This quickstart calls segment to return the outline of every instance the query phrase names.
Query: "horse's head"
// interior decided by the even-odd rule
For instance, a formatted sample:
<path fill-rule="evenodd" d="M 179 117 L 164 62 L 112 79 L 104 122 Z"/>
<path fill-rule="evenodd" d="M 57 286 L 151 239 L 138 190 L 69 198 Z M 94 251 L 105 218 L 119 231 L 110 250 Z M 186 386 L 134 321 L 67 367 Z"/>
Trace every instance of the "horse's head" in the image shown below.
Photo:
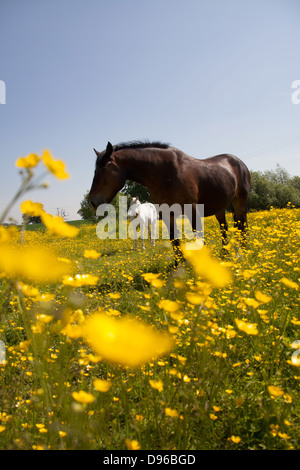
<path fill-rule="evenodd" d="M 127 214 L 129 217 L 134 218 L 138 216 L 139 214 L 139 205 L 141 204 L 138 198 L 137 197 L 133 197 L 131 200 L 130 206 Z"/>
<path fill-rule="evenodd" d="M 105 151 L 99 152 L 94 149 L 97 156 L 95 172 L 92 184 L 88 198 L 89 203 L 92 208 L 96 210 L 98 206 L 104 203 L 110 203 L 118 191 L 124 186 L 126 179 L 124 172 L 118 165 L 114 157 L 114 150 L 112 145 L 109 141 Z"/>

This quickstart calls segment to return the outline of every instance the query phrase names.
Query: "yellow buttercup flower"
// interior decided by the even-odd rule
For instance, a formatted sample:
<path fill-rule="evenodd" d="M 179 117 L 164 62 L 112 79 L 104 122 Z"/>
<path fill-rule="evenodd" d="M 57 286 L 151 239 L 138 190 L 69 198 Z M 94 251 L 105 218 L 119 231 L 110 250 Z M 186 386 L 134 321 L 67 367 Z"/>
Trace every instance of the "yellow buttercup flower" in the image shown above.
<path fill-rule="evenodd" d="M 152 287 L 159 288 L 163 287 L 165 285 L 165 281 L 159 279 L 160 274 L 148 273 L 147 273 L 142 274 L 142 275 L 146 281 L 150 283 Z"/>
<path fill-rule="evenodd" d="M 206 300 L 207 296 L 197 292 L 186 292 L 186 297 L 188 302 L 194 305 L 199 305 L 203 303 Z"/>
<path fill-rule="evenodd" d="M 281 396 L 284 395 L 284 391 L 280 389 L 280 387 L 272 385 L 270 385 L 269 387 L 268 385 L 268 390 L 271 396 L 276 398 Z"/>
<path fill-rule="evenodd" d="M 67 274 L 70 269 L 70 265 L 58 260 L 55 256 L 55 254 L 40 248 L 22 247 L 17 247 L 17 248 L 5 246 L 4 245 L 0 247 L 0 276 L 5 277 L 40 282 L 48 282 L 60 280 L 62 276 Z"/>
<path fill-rule="evenodd" d="M 260 302 L 263 303 L 269 303 L 272 299 L 273 298 L 259 291 L 256 291 L 255 294 L 256 299 Z"/>
<path fill-rule="evenodd" d="M 127 445 L 128 450 L 139 450 L 141 447 L 138 441 L 137 440 L 133 440 L 127 439 L 125 441 L 126 447 Z"/>
<path fill-rule="evenodd" d="M 246 298 L 244 299 L 243 299 L 246 304 L 247 305 L 256 309 L 259 305 L 259 302 L 256 300 L 252 298 Z"/>
<path fill-rule="evenodd" d="M 88 317 L 83 327 L 83 337 L 94 351 L 102 357 L 107 362 L 120 364 L 124 366 L 136 367 L 143 363 L 150 361 L 170 351 L 173 346 L 173 341 L 170 335 L 156 330 L 146 323 L 136 320 L 130 317 L 117 318 L 101 313 L 96 313 Z"/>
<path fill-rule="evenodd" d="M 161 299 L 158 303 L 158 306 L 162 309 L 168 312 L 174 312 L 178 310 L 181 306 L 178 302 L 165 299 Z"/>
<path fill-rule="evenodd" d="M 102 392 L 106 392 L 111 388 L 112 384 L 113 383 L 109 380 L 107 380 L 95 379 L 93 383 L 94 386 L 96 390 Z"/>
<path fill-rule="evenodd" d="M 54 160 L 48 150 L 45 150 L 43 155 L 42 158 L 45 165 L 49 171 L 53 174 L 59 179 L 65 179 L 69 178 L 69 174 L 66 171 L 64 162 L 59 160 Z"/>
<path fill-rule="evenodd" d="M 72 394 L 72 395 L 75 400 L 80 403 L 87 404 L 92 403 L 95 399 L 95 397 L 90 393 L 83 391 L 85 390 L 81 390 L 77 392 L 75 390 Z"/>
<path fill-rule="evenodd" d="M 30 154 L 26 157 L 22 157 L 17 160 L 15 164 L 17 167 L 30 169 L 34 167 L 39 163 L 40 159 L 37 154 Z"/>
<path fill-rule="evenodd" d="M 16 227 L 6 227 L 0 226 L 0 244 L 9 242 L 10 241 L 18 234 L 18 231 Z"/>
<path fill-rule="evenodd" d="M 29 216 L 40 216 L 45 213 L 44 209 L 43 208 L 43 204 L 39 203 L 36 203 L 30 200 L 26 200 L 28 201 L 24 201 L 21 205 L 21 212 Z"/>
<path fill-rule="evenodd" d="M 99 254 L 96 250 L 90 249 L 92 250 L 85 250 L 84 253 L 84 257 L 88 259 L 95 259 L 99 258 L 100 254 L 100 252 Z"/>
<path fill-rule="evenodd" d="M 284 278 L 280 279 L 282 280 L 280 281 L 288 287 L 298 290 L 299 288 L 298 284 L 296 282 L 292 281 L 289 279 L 284 277 Z"/>
<path fill-rule="evenodd" d="M 257 327 L 256 324 L 249 323 L 242 320 L 236 319 L 235 318 L 235 322 L 238 328 L 242 331 L 249 335 L 257 335 L 258 333 Z"/>
<path fill-rule="evenodd" d="M 165 411 L 166 416 L 173 417 L 179 417 L 179 414 L 177 410 L 173 409 L 169 408 L 171 407 L 167 407 L 166 406 Z"/>
<path fill-rule="evenodd" d="M 120 298 L 121 296 L 121 294 L 117 292 L 118 293 L 110 293 L 108 294 L 110 298 L 115 300 Z"/>
<path fill-rule="evenodd" d="M 210 250 L 206 247 L 201 245 L 198 247 L 196 243 L 191 242 L 182 245 L 182 250 L 185 257 L 191 264 L 196 274 L 211 284 L 216 287 L 222 288 L 228 284 L 232 281 L 232 273 L 227 267 L 223 265 L 217 260 L 212 257 Z"/>
<path fill-rule="evenodd" d="M 163 389 L 163 383 L 161 379 L 155 380 L 151 380 L 150 378 L 149 382 L 152 388 L 153 388 L 159 391 L 160 393 Z"/>
<path fill-rule="evenodd" d="M 64 237 L 74 237 L 78 234 L 79 230 L 77 227 L 71 225 L 64 222 L 62 218 L 58 216 L 53 216 L 44 212 L 41 215 L 42 221 L 46 226 L 49 232 L 56 235 Z"/>
<path fill-rule="evenodd" d="M 93 275 L 87 274 L 78 274 L 73 277 L 67 275 L 63 277 L 63 284 L 66 285 L 74 287 L 79 287 L 87 285 L 96 285 L 98 281 L 98 277 Z"/>

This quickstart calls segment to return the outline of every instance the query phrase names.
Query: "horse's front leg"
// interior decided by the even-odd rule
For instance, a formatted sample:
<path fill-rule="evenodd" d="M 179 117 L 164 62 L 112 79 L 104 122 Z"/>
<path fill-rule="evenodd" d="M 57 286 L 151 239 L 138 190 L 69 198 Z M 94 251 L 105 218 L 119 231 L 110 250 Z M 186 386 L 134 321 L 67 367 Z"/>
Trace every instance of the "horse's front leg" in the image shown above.
<path fill-rule="evenodd" d="M 134 227 L 134 249 L 136 252 L 137 248 L 137 227 Z"/>
<path fill-rule="evenodd" d="M 142 249 L 145 250 L 145 231 L 146 227 L 144 222 L 142 221 L 140 225 L 140 230 L 142 242 Z"/>

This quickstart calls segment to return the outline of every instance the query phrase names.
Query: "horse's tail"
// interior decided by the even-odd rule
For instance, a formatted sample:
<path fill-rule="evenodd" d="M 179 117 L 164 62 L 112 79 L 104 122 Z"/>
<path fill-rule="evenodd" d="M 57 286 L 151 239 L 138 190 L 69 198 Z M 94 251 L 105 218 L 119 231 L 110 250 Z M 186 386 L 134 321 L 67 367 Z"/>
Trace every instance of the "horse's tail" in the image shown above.
<path fill-rule="evenodd" d="M 248 196 L 250 191 L 251 181 L 251 177 L 250 172 L 246 165 L 238 158 L 232 156 L 231 164 L 233 165 L 236 176 L 237 182 L 237 186 L 234 198 L 232 203 L 234 210 L 234 219 L 238 227 L 242 230 L 247 226 L 247 216 Z"/>

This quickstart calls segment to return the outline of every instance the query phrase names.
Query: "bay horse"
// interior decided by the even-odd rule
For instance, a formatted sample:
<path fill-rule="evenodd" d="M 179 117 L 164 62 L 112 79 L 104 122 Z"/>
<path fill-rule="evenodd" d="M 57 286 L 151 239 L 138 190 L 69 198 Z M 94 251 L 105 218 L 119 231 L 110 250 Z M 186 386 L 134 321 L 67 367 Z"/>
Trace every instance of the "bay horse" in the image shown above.
<path fill-rule="evenodd" d="M 192 204 L 192 218 L 191 223 L 193 230 L 196 230 L 197 210 L 197 204 L 204 204 L 204 217 L 215 215 L 220 225 L 223 245 L 226 241 L 226 234 L 228 227 L 225 215 L 226 208 L 232 203 L 235 225 L 243 234 L 247 226 L 247 201 L 250 188 L 250 173 L 245 164 L 236 156 L 229 154 L 223 154 L 203 159 L 198 159 L 188 155 L 174 147 L 158 142 L 151 143 L 137 142 L 130 142 L 113 146 L 109 141 L 106 148 L 102 153 L 94 149 L 97 156 L 94 176 L 88 198 L 90 206 L 96 210 L 100 204 L 109 203 L 128 180 L 134 181 L 148 188 L 152 201 L 157 205 L 166 204 L 170 206 L 178 203 L 184 211 L 184 204 Z M 174 249 L 176 266 L 181 255 L 175 220 L 171 213 L 168 227 L 170 240 Z"/>
<path fill-rule="evenodd" d="M 142 249 L 145 249 L 145 234 L 147 237 L 147 229 L 150 233 L 151 244 L 155 247 L 156 230 L 157 216 L 157 212 L 155 206 L 151 203 L 147 202 L 141 203 L 137 197 L 133 197 L 131 201 L 129 209 L 127 213 L 128 217 L 134 219 L 133 223 L 134 239 L 135 240 L 134 249 L 137 249 L 137 226 L 140 226 L 140 231 L 142 242 Z"/>

